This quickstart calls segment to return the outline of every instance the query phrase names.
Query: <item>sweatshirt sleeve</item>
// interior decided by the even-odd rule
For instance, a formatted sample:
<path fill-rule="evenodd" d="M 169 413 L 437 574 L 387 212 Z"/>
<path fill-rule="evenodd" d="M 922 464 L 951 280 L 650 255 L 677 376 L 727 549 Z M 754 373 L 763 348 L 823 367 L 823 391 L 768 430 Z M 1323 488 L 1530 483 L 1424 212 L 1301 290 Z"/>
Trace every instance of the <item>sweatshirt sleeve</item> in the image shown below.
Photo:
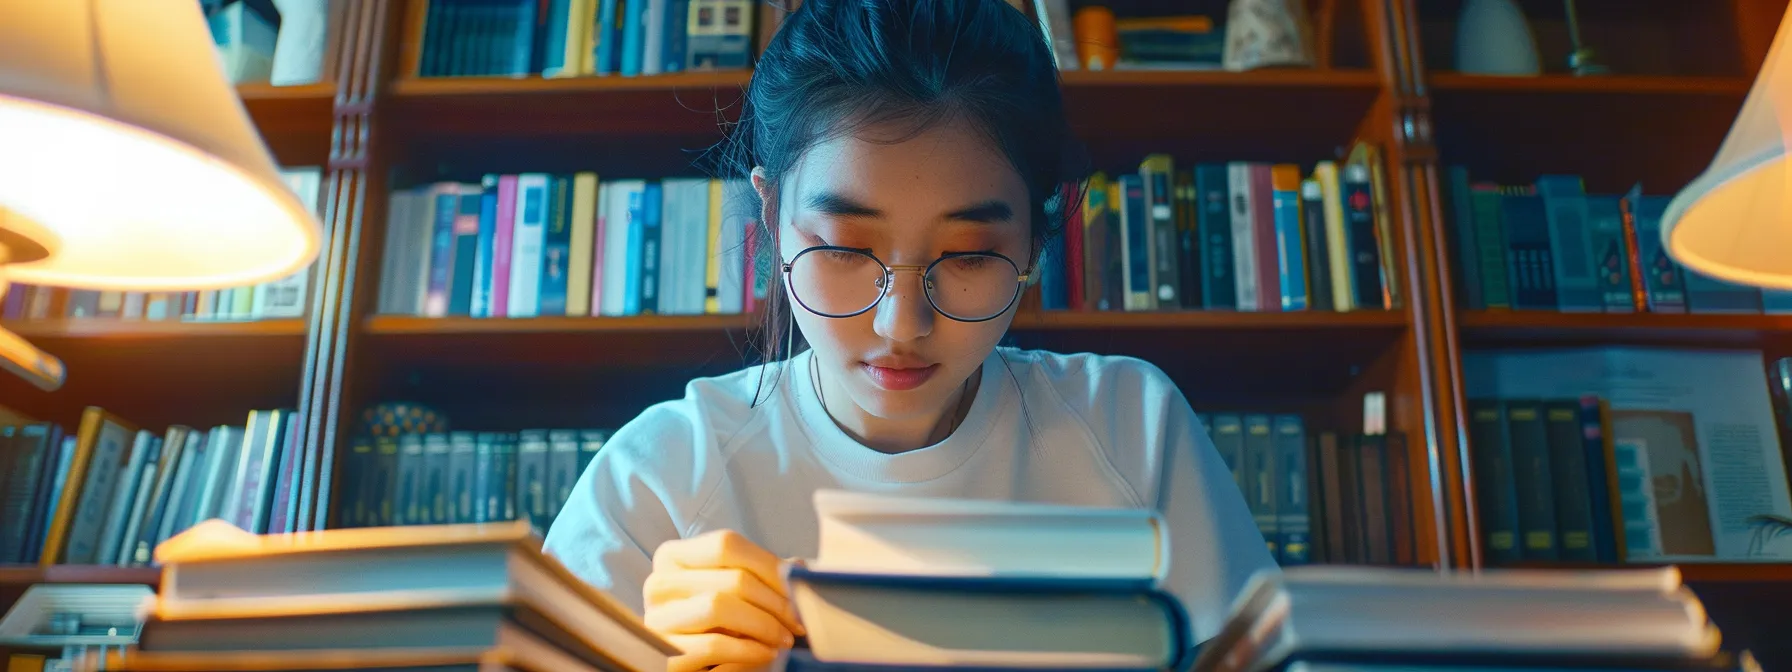
<path fill-rule="evenodd" d="M 1171 532 L 1171 561 L 1166 585 L 1188 605 L 1196 643 L 1218 634 L 1234 600 L 1256 572 L 1278 568 L 1232 476 L 1188 402 L 1174 387 L 1162 399 L 1160 483 L 1156 505 L 1165 517 Z"/>
<path fill-rule="evenodd" d="M 1232 475 L 1181 390 L 1159 367 L 1130 356 L 1087 357 L 1081 366 L 1071 368 L 1070 376 L 1080 380 L 1072 387 L 1087 395 L 1087 423 L 1108 460 L 1134 491 L 1140 506 L 1157 509 L 1167 521 L 1171 563 L 1165 574 L 1164 586 L 1178 597 L 1190 614 L 1193 641 L 1200 642 L 1218 633 L 1236 597 L 1256 572 L 1277 567 Z"/>
<path fill-rule="evenodd" d="M 616 431 L 597 453 L 580 477 L 545 537 L 543 549 L 590 585 L 615 597 L 641 615 L 644 609 L 642 588 L 652 568 L 652 554 L 661 543 L 678 538 L 707 487 L 712 470 L 704 468 L 703 449 L 687 399 L 655 405 Z"/>

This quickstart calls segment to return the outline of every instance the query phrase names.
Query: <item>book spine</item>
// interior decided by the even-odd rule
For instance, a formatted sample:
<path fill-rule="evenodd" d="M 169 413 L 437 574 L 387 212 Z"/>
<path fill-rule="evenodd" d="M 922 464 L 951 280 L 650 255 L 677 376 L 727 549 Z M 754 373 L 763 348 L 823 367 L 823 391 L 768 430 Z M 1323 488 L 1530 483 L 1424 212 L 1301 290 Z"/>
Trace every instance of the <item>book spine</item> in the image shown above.
<path fill-rule="evenodd" d="M 571 200 L 573 191 L 571 181 L 565 176 L 551 176 L 549 180 L 548 205 L 544 227 L 538 283 L 538 315 L 565 315 L 567 310 L 568 288 L 568 266 L 571 253 Z"/>
<path fill-rule="evenodd" d="M 1196 225 L 1200 239 L 1199 248 L 1202 259 L 1202 301 L 1205 307 L 1212 309 L 1231 309 L 1238 305 L 1237 269 L 1233 256 L 1231 207 L 1229 198 L 1230 180 L 1228 168 L 1225 164 L 1208 163 L 1196 166 L 1194 173 L 1198 213 Z"/>
<path fill-rule="evenodd" d="M 1249 186 L 1253 205 L 1251 229 L 1254 237 L 1253 248 L 1255 253 L 1254 266 L 1256 271 L 1258 310 L 1272 312 L 1281 310 L 1283 287 L 1281 283 L 1281 248 L 1278 242 L 1276 212 L 1271 164 L 1255 163 L 1250 165 Z"/>
<path fill-rule="evenodd" d="M 1313 560 L 1310 540 L 1311 526 L 1310 493 L 1308 487 L 1307 441 L 1302 418 L 1296 415 L 1277 415 L 1272 418 L 1276 449 L 1276 473 L 1279 480 L 1276 516 L 1276 527 L 1279 540 L 1281 564 L 1285 566 L 1307 564 Z"/>
<path fill-rule="evenodd" d="M 548 175 L 539 173 L 519 175 L 513 238 L 507 317 L 533 317 L 539 314 L 541 268 L 549 200 L 550 179 Z"/>
<path fill-rule="evenodd" d="M 1580 178 L 1572 176 L 1546 176 L 1537 179 L 1536 189 L 1542 199 L 1550 244 L 1552 276 L 1556 292 L 1557 309 L 1566 312 L 1603 312 L 1604 304 L 1596 272 L 1595 249 L 1591 241 L 1587 201 Z"/>
<path fill-rule="evenodd" d="M 1270 417 L 1265 415 L 1243 415 L 1242 419 L 1244 436 L 1243 449 L 1243 472 L 1249 509 L 1270 552 L 1270 557 L 1281 560 L 1280 538 L 1277 516 L 1280 482 L 1277 476 L 1277 455 Z"/>
<path fill-rule="evenodd" d="M 1307 310 L 1309 303 L 1301 215 L 1300 170 L 1296 165 L 1278 164 L 1271 168 L 1271 188 L 1275 238 L 1276 242 L 1279 295 L 1279 309 L 1283 311 Z"/>
<path fill-rule="evenodd" d="M 1318 311 L 1334 311 L 1332 280 L 1322 189 L 1318 181 L 1314 179 L 1304 179 L 1301 184 L 1300 214 L 1305 241 L 1306 281 L 1308 285 L 1309 308 Z"/>
<path fill-rule="evenodd" d="M 640 274 L 639 314 L 660 314 L 661 276 L 661 248 L 664 244 L 663 208 L 664 204 L 664 185 L 659 182 L 650 182 L 646 185 L 642 200 L 642 248 Z"/>
<path fill-rule="evenodd" d="M 1512 293 L 1511 300 L 1513 309 L 1554 310 L 1557 304 L 1553 254 L 1545 205 L 1541 197 L 1533 193 L 1516 192 L 1502 195 L 1502 220 L 1508 256 L 1508 275 Z"/>
<path fill-rule="evenodd" d="M 502 175 L 498 177 L 497 226 L 495 231 L 490 274 L 490 317 L 505 317 L 510 314 L 509 300 L 513 258 L 515 254 L 515 228 L 518 175 Z"/>
<path fill-rule="evenodd" d="M 1507 400 L 1508 437 L 1516 492 L 1521 558 L 1532 561 L 1553 561 L 1559 558 L 1551 461 L 1542 400 Z"/>
<path fill-rule="evenodd" d="M 1185 305 L 1180 290 L 1179 249 L 1173 187 L 1174 164 L 1168 154 L 1157 154 L 1147 157 L 1140 169 L 1146 203 L 1145 214 L 1150 225 L 1151 274 L 1153 309 L 1176 309 Z"/>
<path fill-rule="evenodd" d="M 1234 267 L 1235 295 L 1235 308 L 1241 311 L 1256 311 L 1260 309 L 1258 295 L 1263 289 L 1259 285 L 1256 267 L 1256 238 L 1253 228 L 1255 202 L 1252 197 L 1251 182 L 1251 165 L 1247 162 L 1228 163 L 1228 201 L 1231 205 L 1229 216 Z"/>
<path fill-rule="evenodd" d="M 1628 313 L 1636 310 L 1632 295 L 1632 279 L 1631 264 L 1619 198 L 1614 196 L 1590 196 L 1586 198 L 1588 224 L 1592 238 L 1592 247 L 1603 311 L 1609 313 Z"/>
<path fill-rule="evenodd" d="M 1469 401 L 1471 462 L 1473 467 L 1476 507 L 1480 520 L 1483 558 L 1489 564 L 1509 564 L 1520 559 L 1518 514 L 1510 444 L 1504 403 L 1496 399 L 1476 399 Z"/>
<path fill-rule="evenodd" d="M 476 238 L 473 264 L 472 293 L 468 313 L 474 317 L 484 318 L 492 315 L 492 282 L 494 247 L 497 222 L 498 199 L 497 190 L 497 175 L 486 175 L 482 180 L 480 194 L 478 233 Z"/>
<path fill-rule="evenodd" d="M 483 194 L 479 185 L 467 184 L 460 186 L 456 216 L 454 220 L 453 251 L 453 266 L 448 295 L 449 299 L 446 311 L 448 315 L 467 316 L 472 314 L 473 293 Z"/>
<path fill-rule="evenodd" d="M 1547 436 L 1546 452 L 1549 462 L 1556 520 L 1558 550 L 1560 559 L 1569 561 L 1592 562 L 1597 560 L 1594 535 L 1587 463 L 1583 443 L 1579 401 L 1575 399 L 1545 401 L 1543 410 Z"/>
<path fill-rule="evenodd" d="M 1351 300 L 1354 307 L 1366 309 L 1383 309 L 1387 307 L 1384 295 L 1376 227 L 1368 168 L 1359 164 L 1345 164 L 1340 181 L 1340 191 L 1343 207 L 1344 224 L 1348 245 L 1351 283 L 1355 293 Z"/>
<path fill-rule="evenodd" d="M 1479 252 L 1476 246 L 1475 229 L 1476 225 L 1475 210 L 1468 169 L 1460 165 L 1453 165 L 1446 168 L 1447 197 L 1450 214 L 1450 230 L 1455 273 L 1452 278 L 1458 289 L 1458 296 L 1464 309 L 1477 310 L 1487 308 L 1483 292 Z"/>

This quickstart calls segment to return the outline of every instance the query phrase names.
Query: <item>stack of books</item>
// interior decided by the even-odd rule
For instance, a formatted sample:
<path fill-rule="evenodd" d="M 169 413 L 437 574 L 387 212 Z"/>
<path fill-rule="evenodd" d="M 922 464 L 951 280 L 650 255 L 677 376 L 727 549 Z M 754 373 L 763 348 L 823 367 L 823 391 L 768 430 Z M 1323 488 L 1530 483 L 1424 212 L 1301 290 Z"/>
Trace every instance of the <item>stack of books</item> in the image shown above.
<path fill-rule="evenodd" d="M 207 521 L 157 547 L 156 558 L 164 571 L 159 593 L 149 606 L 137 646 L 95 662 L 105 669 L 171 671 L 381 669 L 663 672 L 677 650 L 650 631 L 628 608 L 584 583 L 540 550 L 540 540 L 525 520 L 499 524 L 348 529 L 289 535 L 255 536 L 218 521 Z"/>
<path fill-rule="evenodd" d="M 788 672 L 813 672 L 896 667 L 1010 667 L 1139 670 L 1183 669 L 1192 649 L 1185 607 L 1161 586 L 1169 561 L 1168 528 L 1155 511 L 946 499 L 921 499 L 823 490 L 814 499 L 820 524 L 817 557 L 787 566 L 786 580 L 808 635 L 784 662 Z"/>
<path fill-rule="evenodd" d="M 1588 571 L 1518 569 L 1448 574 L 1419 569 L 1306 566 L 1256 576 L 1239 598 L 1222 632 L 1203 645 L 1194 672 L 1404 672 L 1414 670 L 1670 670 L 1743 671 L 1758 669 L 1751 655 L 1722 649 L 1720 633 L 1674 567 Z"/>

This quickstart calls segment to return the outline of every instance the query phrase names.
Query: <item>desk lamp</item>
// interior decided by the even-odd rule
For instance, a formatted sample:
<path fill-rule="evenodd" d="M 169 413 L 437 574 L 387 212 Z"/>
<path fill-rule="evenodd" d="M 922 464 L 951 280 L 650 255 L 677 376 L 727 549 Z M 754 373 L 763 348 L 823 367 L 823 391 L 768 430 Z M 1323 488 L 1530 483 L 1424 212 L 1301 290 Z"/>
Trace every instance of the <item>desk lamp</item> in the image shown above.
<path fill-rule="evenodd" d="M 201 9 L 196 0 L 0 0 L 0 296 L 9 282 L 98 290 L 185 291 L 243 286 L 288 276 L 312 261 L 320 248 L 321 228 L 310 211 L 287 186 L 223 70 Z M 45 390 L 59 389 L 65 376 L 61 361 L 0 328 L 0 365 Z"/>
<path fill-rule="evenodd" d="M 1776 289 L 1792 289 L 1792 173 L 1786 164 L 1787 142 L 1792 136 L 1792 64 L 1791 23 L 1782 18 L 1765 60 L 1730 131 L 1708 169 L 1670 200 L 1661 224 L 1664 247 L 1673 258 L 1687 268 L 1712 277 L 1746 285 Z"/>

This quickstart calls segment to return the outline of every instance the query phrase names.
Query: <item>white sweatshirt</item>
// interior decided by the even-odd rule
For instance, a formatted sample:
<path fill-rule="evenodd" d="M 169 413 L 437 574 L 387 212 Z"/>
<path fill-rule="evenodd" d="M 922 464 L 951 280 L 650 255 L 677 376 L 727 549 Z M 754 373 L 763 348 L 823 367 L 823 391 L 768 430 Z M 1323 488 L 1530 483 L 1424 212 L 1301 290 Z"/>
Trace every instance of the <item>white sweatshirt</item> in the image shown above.
<path fill-rule="evenodd" d="M 759 367 L 690 382 L 683 398 L 656 404 L 618 430 L 590 462 L 546 537 L 545 548 L 575 574 L 641 612 L 643 583 L 651 570 L 651 554 L 662 542 L 724 528 L 735 530 L 782 558 L 812 558 L 817 548 L 817 524 L 810 497 L 818 489 L 1149 508 L 1163 512 L 1170 527 L 1171 563 L 1165 584 L 1188 608 L 1194 642 L 1216 635 L 1233 600 L 1253 572 L 1276 566 L 1237 486 L 1184 396 L 1159 368 L 1136 358 L 998 348 L 984 362 L 981 383 L 968 415 L 949 438 L 933 446 L 892 456 L 867 448 L 844 433 L 823 410 L 808 380 L 811 357 L 806 352 L 767 372 L 776 381 L 755 408 L 751 403 L 760 382 Z"/>

